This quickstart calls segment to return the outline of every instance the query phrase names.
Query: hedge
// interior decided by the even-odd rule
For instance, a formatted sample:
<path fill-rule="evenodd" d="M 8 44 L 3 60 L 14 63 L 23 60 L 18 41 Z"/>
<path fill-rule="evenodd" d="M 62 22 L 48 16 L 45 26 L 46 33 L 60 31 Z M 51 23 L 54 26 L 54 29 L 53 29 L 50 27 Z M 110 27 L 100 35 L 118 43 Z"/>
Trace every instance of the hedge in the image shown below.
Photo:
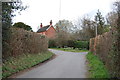
<path fill-rule="evenodd" d="M 88 51 L 89 47 L 89 42 L 87 41 L 75 41 L 75 46 L 73 47 L 81 49 L 87 49 Z"/>
<path fill-rule="evenodd" d="M 85 49 L 89 50 L 89 41 L 80 41 L 68 40 L 66 45 L 62 45 L 63 47 L 67 47 L 65 46 L 69 47 L 73 47 L 75 49 L 76 48 L 81 49 Z M 50 41 L 49 39 L 49 48 L 54 48 L 59 47 L 61 46 L 58 46 L 55 39 L 51 39 Z"/>

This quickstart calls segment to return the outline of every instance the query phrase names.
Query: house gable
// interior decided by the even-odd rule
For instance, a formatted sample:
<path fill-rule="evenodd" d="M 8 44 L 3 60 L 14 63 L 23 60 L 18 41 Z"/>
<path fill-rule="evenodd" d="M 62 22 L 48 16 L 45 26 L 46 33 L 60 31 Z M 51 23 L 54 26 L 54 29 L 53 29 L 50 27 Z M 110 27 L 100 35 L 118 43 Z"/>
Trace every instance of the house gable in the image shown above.
<path fill-rule="evenodd" d="M 41 27 L 37 32 L 38 33 L 45 35 L 49 38 L 55 38 L 56 34 L 56 30 L 55 29 L 52 25 L 52 19 L 50 22 L 50 25 L 49 25 L 42 27 L 43 26 L 41 22 L 40 28 Z"/>
<path fill-rule="evenodd" d="M 55 38 L 56 34 L 56 31 L 52 25 L 45 33 L 45 35 L 49 38 Z"/>

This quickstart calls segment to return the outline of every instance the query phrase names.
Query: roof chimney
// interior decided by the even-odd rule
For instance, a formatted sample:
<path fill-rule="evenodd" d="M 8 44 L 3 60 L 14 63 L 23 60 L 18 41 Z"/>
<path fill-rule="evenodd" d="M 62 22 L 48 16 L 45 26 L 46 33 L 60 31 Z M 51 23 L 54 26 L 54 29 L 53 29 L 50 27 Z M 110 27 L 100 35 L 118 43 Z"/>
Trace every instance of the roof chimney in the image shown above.
<path fill-rule="evenodd" d="M 52 25 L 52 20 L 50 20 L 50 25 Z"/>
<path fill-rule="evenodd" d="M 41 29 L 43 25 L 42 26 L 42 22 L 40 25 Z"/>

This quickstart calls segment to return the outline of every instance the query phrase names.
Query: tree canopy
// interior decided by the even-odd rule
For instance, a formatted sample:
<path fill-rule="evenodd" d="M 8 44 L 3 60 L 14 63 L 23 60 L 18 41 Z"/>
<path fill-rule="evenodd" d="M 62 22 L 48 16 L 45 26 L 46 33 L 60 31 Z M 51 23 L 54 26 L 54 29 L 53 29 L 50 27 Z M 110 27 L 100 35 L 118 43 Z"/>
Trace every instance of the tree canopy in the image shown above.
<path fill-rule="evenodd" d="M 95 21 L 97 25 L 97 33 L 100 34 L 104 33 L 104 29 L 105 23 L 104 18 L 99 10 L 98 11 L 95 16 Z"/>
<path fill-rule="evenodd" d="M 68 20 L 59 20 L 59 22 L 55 24 L 57 30 L 62 31 L 68 32 L 72 32 L 73 25 L 72 22 L 71 22 Z"/>
<path fill-rule="evenodd" d="M 25 30 L 30 31 L 32 31 L 33 33 L 31 26 L 27 25 L 22 22 L 18 22 L 14 24 L 13 27 L 22 28 Z"/>

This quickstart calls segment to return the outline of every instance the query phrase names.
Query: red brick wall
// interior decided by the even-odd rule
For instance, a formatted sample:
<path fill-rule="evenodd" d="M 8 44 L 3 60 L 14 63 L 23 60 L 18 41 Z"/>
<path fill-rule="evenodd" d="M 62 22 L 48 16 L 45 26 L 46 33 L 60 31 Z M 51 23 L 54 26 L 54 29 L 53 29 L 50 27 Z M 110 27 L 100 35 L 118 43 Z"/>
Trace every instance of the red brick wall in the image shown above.
<path fill-rule="evenodd" d="M 56 32 L 56 30 L 52 27 L 51 27 L 45 32 L 47 33 L 45 33 L 48 38 L 55 38 Z"/>

